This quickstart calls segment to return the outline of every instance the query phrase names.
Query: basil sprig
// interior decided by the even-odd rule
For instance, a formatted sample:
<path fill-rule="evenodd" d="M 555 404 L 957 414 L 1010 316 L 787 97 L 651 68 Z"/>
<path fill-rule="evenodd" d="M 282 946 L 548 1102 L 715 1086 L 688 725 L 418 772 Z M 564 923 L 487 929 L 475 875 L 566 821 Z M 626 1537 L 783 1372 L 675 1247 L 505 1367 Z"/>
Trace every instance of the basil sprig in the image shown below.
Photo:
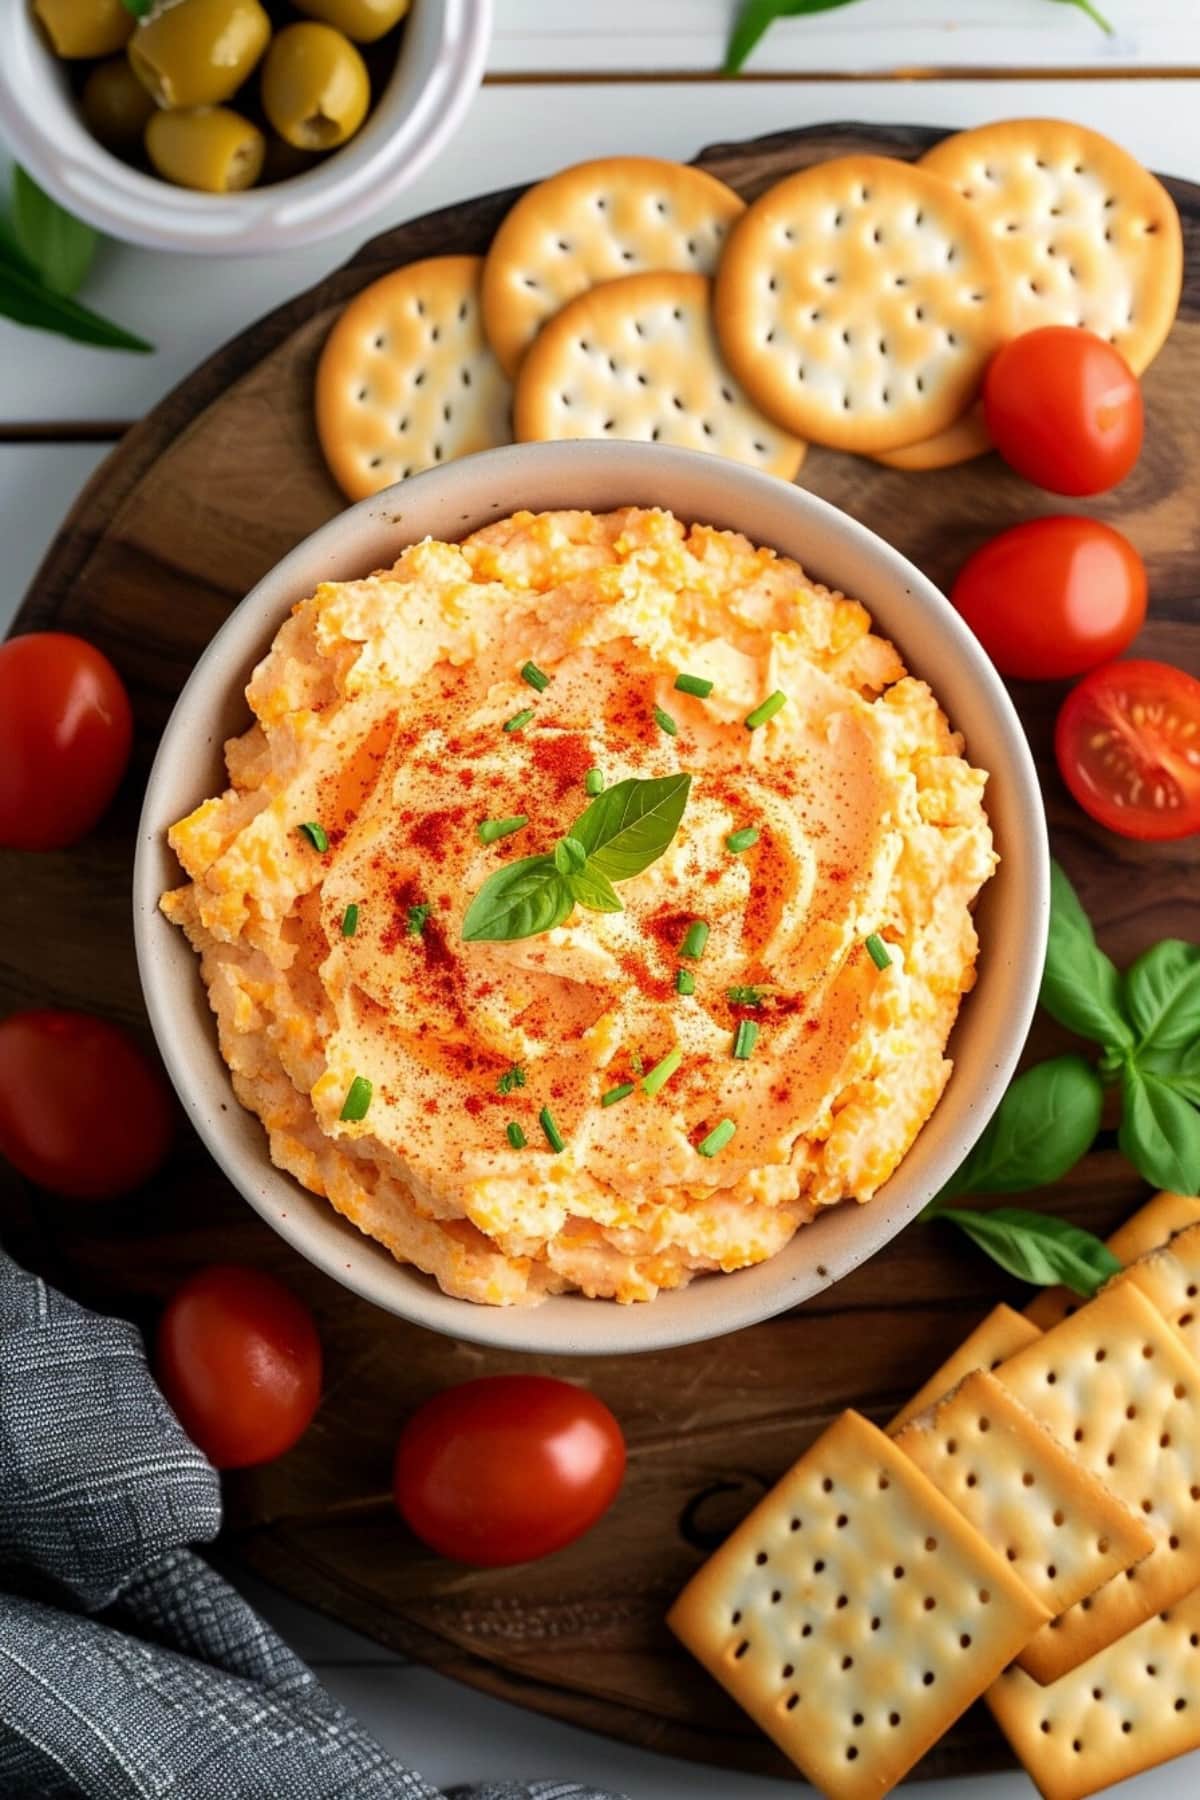
<path fill-rule="evenodd" d="M 1123 1265 L 1098 1237 L 1061 1219 L 1018 1208 L 999 1207 L 987 1212 L 947 1209 L 940 1215 L 954 1223 L 1010 1274 L 1033 1285 L 1046 1286 L 1061 1283 L 1085 1298 L 1092 1298 L 1103 1284 L 1121 1271 Z"/>
<path fill-rule="evenodd" d="M 88 272 L 97 242 L 96 234 L 45 194 L 20 167 L 13 168 L 11 215 L 0 229 L 0 314 L 17 322 L 100 347 L 149 353 L 154 346 L 89 309 L 72 297 Z"/>
<path fill-rule="evenodd" d="M 973 1194 L 1008 1194 L 1058 1182 L 1089 1149 L 1099 1128 L 1105 1092 L 1098 1074 L 1082 1056 L 1069 1054 L 1032 1066 L 1013 1081 L 971 1152 L 925 1213 L 926 1217 L 944 1216 L 943 1199 Z"/>
<path fill-rule="evenodd" d="M 466 941 L 513 941 L 541 934 L 563 923 L 577 904 L 597 912 L 618 912 L 624 909 L 613 884 L 636 876 L 664 854 L 676 834 L 690 790 L 691 776 L 683 773 L 651 779 L 629 778 L 612 786 L 595 798 L 548 854 L 520 859 L 495 870 L 471 901 L 461 931 Z"/>
<path fill-rule="evenodd" d="M 770 25 L 778 18 L 822 13 L 850 4 L 853 0 L 744 0 L 729 40 L 723 69 L 726 74 L 737 73 Z M 1108 35 L 1113 35 L 1113 27 L 1099 11 L 1093 0 L 1059 0 L 1059 3 L 1072 5 L 1085 14 Z"/>

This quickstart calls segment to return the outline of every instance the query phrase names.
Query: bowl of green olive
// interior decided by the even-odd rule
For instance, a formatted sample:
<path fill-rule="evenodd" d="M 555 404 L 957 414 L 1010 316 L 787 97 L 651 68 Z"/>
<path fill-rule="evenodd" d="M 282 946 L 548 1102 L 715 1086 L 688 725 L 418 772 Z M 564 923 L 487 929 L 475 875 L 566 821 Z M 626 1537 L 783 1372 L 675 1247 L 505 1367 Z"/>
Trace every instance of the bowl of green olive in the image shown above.
<path fill-rule="evenodd" d="M 33 178 L 67 208 L 109 235 L 154 247 L 200 252 L 258 254 L 314 242 L 376 216 L 428 163 L 460 123 L 482 76 L 491 27 L 492 0 L 4 0 L 0 7 L 0 131 Z"/>

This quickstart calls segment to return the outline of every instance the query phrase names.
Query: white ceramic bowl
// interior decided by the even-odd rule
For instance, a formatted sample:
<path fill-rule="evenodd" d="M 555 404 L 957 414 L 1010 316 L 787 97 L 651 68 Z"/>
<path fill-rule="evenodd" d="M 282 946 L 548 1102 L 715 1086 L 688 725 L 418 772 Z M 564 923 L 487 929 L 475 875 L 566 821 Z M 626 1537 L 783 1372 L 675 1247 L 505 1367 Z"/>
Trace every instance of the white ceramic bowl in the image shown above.
<path fill-rule="evenodd" d="M 941 594 L 903 557 L 858 522 L 799 488 L 702 453 L 624 442 L 574 442 L 502 448 L 430 470 L 349 509 L 301 543 L 240 604 L 197 664 L 167 725 L 150 779 L 140 824 L 134 881 L 135 930 L 140 971 L 153 1030 L 188 1115 L 232 1183 L 290 1244 L 336 1280 L 393 1313 L 458 1338 L 523 1351 L 601 1354 L 638 1351 L 717 1336 L 792 1307 L 834 1282 L 885 1245 L 947 1180 L 998 1103 L 1028 1032 L 1044 958 L 1048 911 L 1048 849 L 1038 781 L 1021 724 L 987 656 Z M 685 519 L 732 527 L 801 561 L 810 574 L 861 599 L 916 673 L 928 679 L 978 764 L 990 772 L 987 805 L 1002 860 L 979 905 L 979 981 L 964 1006 L 951 1043 L 956 1068 L 943 1099 L 894 1177 L 869 1205 L 837 1207 L 800 1231 L 778 1257 L 748 1270 L 713 1276 L 635 1307 L 565 1295 L 530 1309 L 492 1309 L 445 1296 L 431 1279 L 398 1262 L 272 1165 L 260 1121 L 235 1104 L 194 955 L 183 936 L 156 909 L 161 892 L 181 879 L 165 838 L 167 827 L 223 785 L 222 742 L 249 722 L 243 685 L 291 607 L 323 581 L 357 577 L 392 562 L 404 546 L 425 536 L 451 541 L 523 507 L 609 509 L 631 503 L 662 505 Z"/>
<path fill-rule="evenodd" d="M 155 248 L 215 254 L 262 254 L 312 243 L 378 216 L 399 191 L 414 180 L 457 128 L 481 80 L 491 30 L 492 0 L 414 0 L 395 70 L 360 132 L 343 148 L 298 177 L 231 195 L 211 195 L 182 189 L 127 165 L 102 147 L 84 125 L 71 94 L 64 65 L 48 50 L 26 0 L 0 0 L 0 130 L 16 157 L 42 187 L 70 211 L 113 237 Z"/>

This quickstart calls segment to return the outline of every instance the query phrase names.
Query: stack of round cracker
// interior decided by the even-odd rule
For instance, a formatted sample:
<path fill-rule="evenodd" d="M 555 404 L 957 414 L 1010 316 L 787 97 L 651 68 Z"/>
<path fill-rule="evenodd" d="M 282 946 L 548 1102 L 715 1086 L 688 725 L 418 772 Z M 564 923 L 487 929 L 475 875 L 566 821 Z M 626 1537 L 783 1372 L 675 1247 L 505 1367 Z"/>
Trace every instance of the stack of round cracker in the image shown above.
<path fill-rule="evenodd" d="M 1161 184 L 1115 144 L 1084 128 L 1051 120 L 1004 122 L 947 137 L 915 165 L 872 155 L 840 158 L 789 175 L 749 205 L 701 169 L 648 158 L 618 157 L 577 165 L 528 190 L 504 219 L 486 257 L 445 257 L 412 264 L 363 290 L 337 320 L 322 353 L 317 382 L 317 430 L 334 479 L 353 500 L 445 459 L 508 441 L 605 437 L 651 441 L 714 452 L 792 480 L 811 441 L 913 470 L 948 467 L 990 448 L 977 397 L 990 356 L 1011 337 L 1045 324 L 1080 324 L 1110 340 L 1140 375 L 1163 344 L 1177 308 L 1183 271 L 1179 216 Z"/>

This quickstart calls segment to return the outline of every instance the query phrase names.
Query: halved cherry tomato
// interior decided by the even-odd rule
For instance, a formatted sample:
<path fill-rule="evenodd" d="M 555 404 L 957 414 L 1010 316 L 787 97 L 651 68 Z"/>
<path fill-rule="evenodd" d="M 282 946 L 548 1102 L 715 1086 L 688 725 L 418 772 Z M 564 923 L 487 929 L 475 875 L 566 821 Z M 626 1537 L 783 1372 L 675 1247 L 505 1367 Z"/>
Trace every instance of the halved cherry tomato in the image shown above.
<path fill-rule="evenodd" d="M 281 1455 L 300 1439 L 320 1403 L 323 1354 L 316 1326 L 309 1309 L 280 1280 L 250 1267 L 217 1264 L 195 1273 L 173 1294 L 159 1323 L 154 1374 L 184 1428 L 217 1468 L 228 1469 L 266 1462 Z"/>
<path fill-rule="evenodd" d="M 394 1474 L 396 1507 L 415 1534 L 440 1554 L 474 1566 L 503 1566 L 543 1556 L 575 1540 L 601 1517 L 617 1495 L 625 1469 L 625 1447 L 620 1427 L 610 1410 L 595 1396 L 567 1382 L 544 1376 L 499 1376 L 473 1380 L 434 1395 L 407 1421 L 397 1445 Z"/>
<path fill-rule="evenodd" d="M 1103 522 L 1072 516 L 1054 516 L 1032 520 L 1005 531 L 981 547 L 965 564 L 951 591 L 951 599 L 1004 675 L 1048 680 L 1077 675 L 1123 653 L 1144 621 L 1147 597 L 1146 570 L 1136 550 L 1122 534 Z"/>
<path fill-rule="evenodd" d="M 1113 662 L 1091 673 L 1070 692 L 1059 713 L 1054 744 L 1060 771 L 1073 796 L 1090 815 L 1115 832 L 1136 839 L 1177 839 L 1200 831 L 1200 681 L 1172 666 L 1147 659 Z"/>
<path fill-rule="evenodd" d="M 109 1198 L 138 1187 L 160 1167 L 170 1149 L 175 1123 L 175 1107 L 166 1079 L 131 1036 L 115 1024 L 86 1013 L 55 1009 L 40 1009 L 14 1014 L 0 1022 L 0 1152 L 30 1180 L 63 1196 L 86 1199 Z"/>
<path fill-rule="evenodd" d="M 1003 458 L 1025 478 L 1057 494 L 1082 495 L 1102 492 L 1122 481 L 1137 461 L 1143 438 L 1143 406 L 1139 383 L 1120 353 L 1109 342 L 1084 329 L 1066 325 L 1043 327 L 1014 339 L 994 355 L 984 379 L 983 402 L 988 431 Z"/>
<path fill-rule="evenodd" d="M 43 851 L 70 845 L 91 830 L 109 806 L 128 764 L 133 726 L 130 702 L 120 677 L 103 653 L 77 636 L 52 632 L 17 637 L 0 646 L 0 847 Z"/>

